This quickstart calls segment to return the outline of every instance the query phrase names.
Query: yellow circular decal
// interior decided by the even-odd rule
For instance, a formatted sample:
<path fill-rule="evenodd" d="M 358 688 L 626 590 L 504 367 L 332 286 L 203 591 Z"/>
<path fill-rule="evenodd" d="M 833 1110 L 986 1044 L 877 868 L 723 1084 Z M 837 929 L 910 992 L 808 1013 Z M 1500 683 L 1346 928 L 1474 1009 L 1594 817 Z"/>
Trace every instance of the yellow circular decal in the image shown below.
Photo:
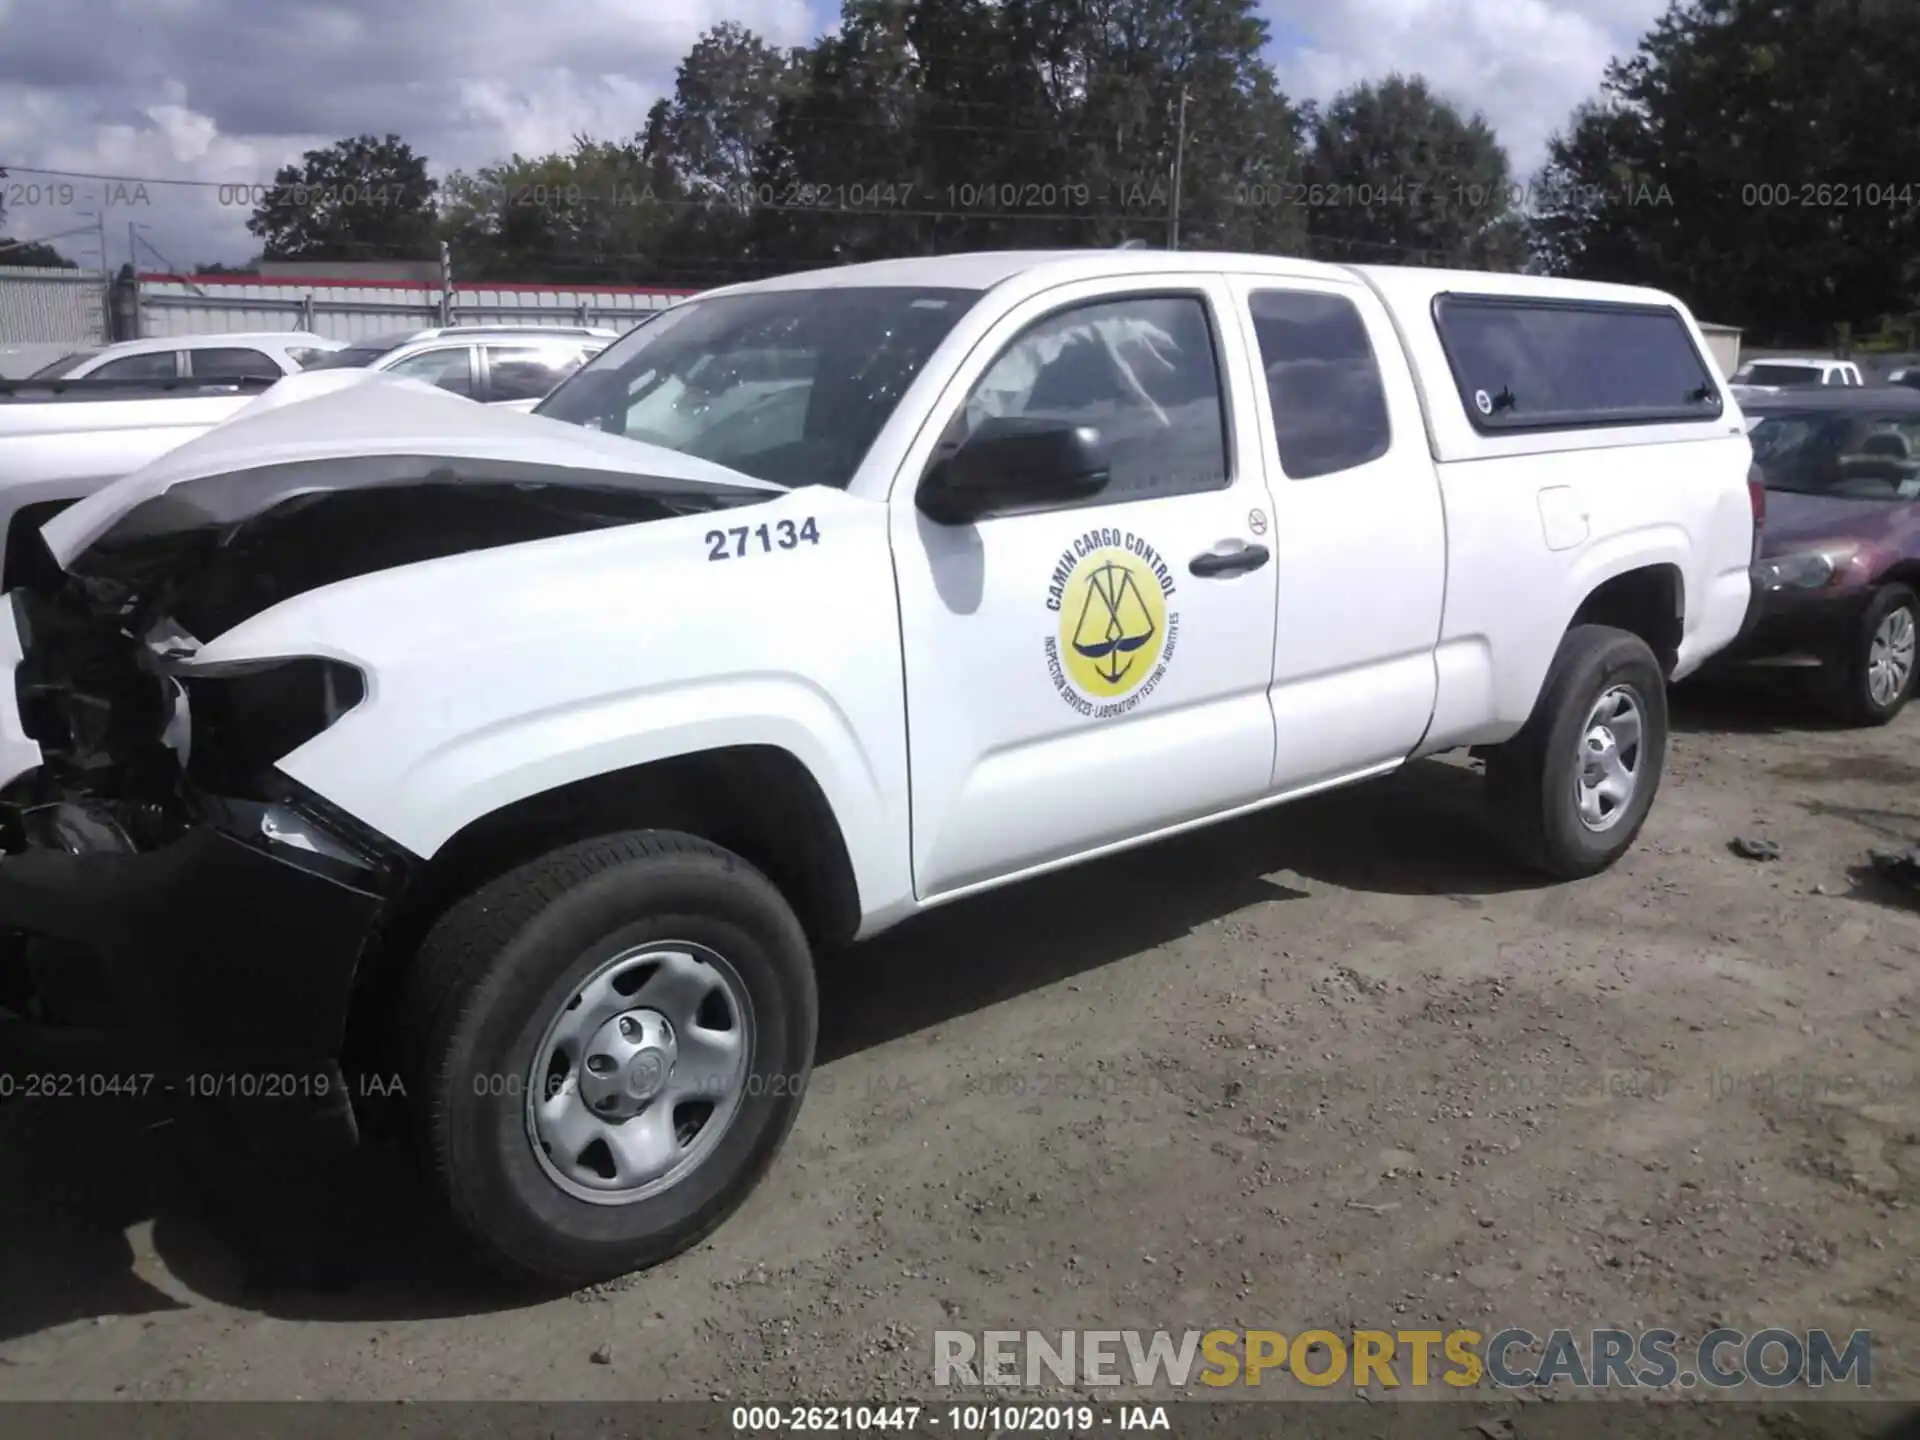
<path fill-rule="evenodd" d="M 1049 583 L 1046 605 L 1057 621 L 1045 644 L 1049 676 L 1062 699 L 1085 716 L 1105 718 L 1130 712 L 1160 684 L 1177 645 L 1179 617 L 1169 604 L 1175 592 L 1173 573 L 1150 543 L 1130 532 L 1101 528 L 1078 538 L 1061 556 Z"/>

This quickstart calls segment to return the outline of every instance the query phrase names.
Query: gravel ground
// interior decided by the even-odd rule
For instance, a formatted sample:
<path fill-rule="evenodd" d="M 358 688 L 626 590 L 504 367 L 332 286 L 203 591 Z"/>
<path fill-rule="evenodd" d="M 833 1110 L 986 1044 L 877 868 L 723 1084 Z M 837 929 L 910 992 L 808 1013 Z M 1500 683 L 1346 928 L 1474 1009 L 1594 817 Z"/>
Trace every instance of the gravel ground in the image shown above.
<path fill-rule="evenodd" d="M 1715 1326 L 1872 1329 L 1876 1391 L 1920 1400 L 1920 1044 L 1920 904 L 1865 868 L 1870 847 L 1920 841 L 1920 706 L 1881 732 L 1832 731 L 1794 700 L 1747 693 L 1683 698 L 1665 789 L 1638 846 L 1614 871 L 1586 883 L 1536 888 L 1495 858 L 1468 766 L 1443 761 L 925 917 L 829 968 L 823 979 L 823 1064 L 794 1136 L 767 1182 L 716 1238 L 674 1263 L 601 1290 L 534 1305 L 505 1300 L 465 1265 L 378 1151 L 308 1184 L 210 1209 L 185 1180 L 175 1131 L 132 1102 L 17 1104 L 0 1113 L 0 1398 L 896 1398 L 931 1395 L 931 1333 L 938 1328 L 1381 1328 L 1669 1326 L 1692 1338 Z M 1729 852 L 1736 836 L 1776 841 L 1781 856 L 1762 863 Z"/>

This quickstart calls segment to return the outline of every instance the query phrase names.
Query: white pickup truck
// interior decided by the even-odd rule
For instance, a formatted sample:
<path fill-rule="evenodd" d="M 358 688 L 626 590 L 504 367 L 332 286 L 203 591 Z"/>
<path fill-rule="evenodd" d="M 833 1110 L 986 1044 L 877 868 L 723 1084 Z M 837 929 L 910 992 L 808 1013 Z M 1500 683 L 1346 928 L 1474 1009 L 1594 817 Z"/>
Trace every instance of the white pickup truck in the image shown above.
<path fill-rule="evenodd" d="M 260 1143 L 312 1143 L 318 1116 L 347 1138 L 368 1093 L 343 1055 L 387 1056 L 452 1217 L 496 1266 L 575 1285 L 660 1261 L 717 1227 L 765 1172 L 802 1102 L 816 1038 L 815 956 L 946 902 L 1463 747 L 1482 747 L 1493 805 L 1520 861 L 1562 878 L 1593 874 L 1630 846 L 1656 796 L 1667 742 L 1665 687 L 1737 637 L 1748 611 L 1755 524 L 1745 429 L 1684 306 L 1648 291 L 1477 273 L 1329 267 L 1286 258 L 1136 252 L 979 254 L 860 265 L 710 292 L 626 336 L 524 416 L 399 387 L 369 386 L 248 414 L 58 516 L 0 627 L 0 821 L 0 928 L 31 938 L 0 961 L 1 1043 L 23 1064 L 90 1024 L 110 1048 L 99 1072 L 159 1074 L 246 1120 Z"/>

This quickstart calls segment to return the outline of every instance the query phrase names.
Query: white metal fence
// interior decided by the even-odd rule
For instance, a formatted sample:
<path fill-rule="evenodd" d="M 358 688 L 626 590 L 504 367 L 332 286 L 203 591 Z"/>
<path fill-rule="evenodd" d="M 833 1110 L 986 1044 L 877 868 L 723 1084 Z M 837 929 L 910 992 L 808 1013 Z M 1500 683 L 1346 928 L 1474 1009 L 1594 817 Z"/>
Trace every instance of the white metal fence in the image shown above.
<path fill-rule="evenodd" d="M 689 292 L 635 287 L 571 287 L 505 284 L 458 286 L 447 296 L 439 286 L 402 281 L 264 280 L 241 277 L 141 275 L 138 290 L 139 333 L 143 337 L 246 331 L 302 330 L 344 342 L 393 331 L 447 324 L 511 324 L 564 323 L 626 328 L 646 312 L 665 307 Z"/>
<path fill-rule="evenodd" d="M 107 337 L 106 282 L 99 272 L 57 268 L 0 266 L 0 344 L 99 342 Z"/>
<path fill-rule="evenodd" d="M 78 345 L 99 344 L 109 335 L 105 277 L 97 272 L 62 268 L 0 267 L 0 378 L 23 378 L 73 350 Z"/>

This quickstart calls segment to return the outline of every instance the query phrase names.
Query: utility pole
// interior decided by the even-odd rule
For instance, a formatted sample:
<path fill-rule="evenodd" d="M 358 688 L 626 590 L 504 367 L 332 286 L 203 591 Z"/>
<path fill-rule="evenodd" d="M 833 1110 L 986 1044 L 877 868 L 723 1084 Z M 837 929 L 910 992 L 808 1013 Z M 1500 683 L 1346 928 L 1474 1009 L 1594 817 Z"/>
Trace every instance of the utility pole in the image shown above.
<path fill-rule="evenodd" d="M 1172 190 L 1169 223 L 1168 250 L 1178 250 L 1181 194 L 1182 163 L 1184 149 L 1185 123 L 1188 95 L 1187 87 L 1183 84 L 1179 97 L 1175 153 L 1172 174 Z"/>
<path fill-rule="evenodd" d="M 116 335 L 123 327 L 127 332 L 121 339 L 142 339 L 142 308 L 140 304 L 137 223 L 129 219 L 128 226 L 129 243 L 128 272 L 129 283 L 124 298 L 124 324 L 115 326 Z M 108 293 L 114 299 L 120 299 L 121 291 L 117 284 L 109 284 Z"/>
<path fill-rule="evenodd" d="M 104 343 L 112 343 L 114 339 L 112 319 L 112 286 L 107 247 L 106 211 L 107 206 L 104 188 L 98 202 L 96 215 L 101 272 L 100 278 L 101 286 L 101 338 Z"/>

